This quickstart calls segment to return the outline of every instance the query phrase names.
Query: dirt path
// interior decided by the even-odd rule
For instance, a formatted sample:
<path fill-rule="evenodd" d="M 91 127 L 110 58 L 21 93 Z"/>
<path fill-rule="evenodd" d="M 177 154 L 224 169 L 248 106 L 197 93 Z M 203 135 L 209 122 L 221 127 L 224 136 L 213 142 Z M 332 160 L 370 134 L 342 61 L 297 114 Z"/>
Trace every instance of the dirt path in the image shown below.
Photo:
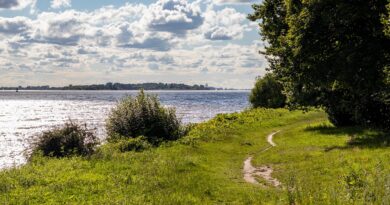
<path fill-rule="evenodd" d="M 255 184 L 259 184 L 255 177 L 257 176 L 261 177 L 266 181 L 272 185 L 276 187 L 280 186 L 281 182 L 274 178 L 272 176 L 273 169 L 269 166 L 262 166 L 257 168 L 253 167 L 252 163 L 251 162 L 253 158 L 252 156 L 247 158 L 244 162 L 244 166 L 243 170 L 244 176 L 244 180 L 249 183 Z M 280 131 L 272 133 L 271 134 L 267 136 L 267 141 L 271 146 L 261 151 L 265 151 L 271 148 L 276 146 L 276 145 L 273 141 L 273 136 L 279 132 Z"/>
<path fill-rule="evenodd" d="M 276 131 L 278 132 L 271 133 L 271 134 L 267 136 L 267 141 L 272 147 L 276 147 L 277 146 L 273 141 L 273 136 L 281 131 Z"/>

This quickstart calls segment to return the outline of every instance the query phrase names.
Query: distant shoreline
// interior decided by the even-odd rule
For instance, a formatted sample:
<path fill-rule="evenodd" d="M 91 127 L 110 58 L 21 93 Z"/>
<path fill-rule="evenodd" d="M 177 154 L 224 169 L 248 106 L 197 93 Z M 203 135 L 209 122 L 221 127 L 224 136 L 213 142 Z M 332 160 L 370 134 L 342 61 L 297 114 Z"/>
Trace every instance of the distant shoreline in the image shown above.
<path fill-rule="evenodd" d="M 47 85 L 43 86 L 28 86 L 22 87 L 24 86 L 10 87 L 0 87 L 0 90 L 14 90 L 18 91 L 27 90 L 86 90 L 84 91 L 92 90 L 90 91 L 97 90 L 104 90 L 109 91 L 122 90 L 127 91 L 144 89 L 145 90 L 236 90 L 234 89 L 228 89 L 222 88 L 210 87 L 206 84 L 207 85 L 202 85 L 194 84 L 196 85 L 191 85 L 172 83 L 144 83 L 134 84 L 112 83 L 108 83 L 104 84 L 82 85 L 72 85 L 61 87 L 52 87 Z"/>
<path fill-rule="evenodd" d="M 209 92 L 218 91 L 222 91 L 220 92 L 226 91 L 226 92 L 230 91 L 234 92 L 235 91 L 239 92 L 240 91 L 250 92 L 250 89 L 224 89 L 204 90 L 189 90 L 191 89 L 184 90 L 164 89 L 166 90 L 161 89 L 157 89 L 149 90 L 143 89 L 147 92 L 184 92 L 188 91 L 199 92 L 211 91 Z M 98 92 L 99 91 L 103 92 L 107 92 L 114 91 L 121 92 L 132 91 L 137 92 L 140 90 L 67 90 L 61 89 L 63 90 L 57 89 L 31 89 L 27 90 L 23 89 L 19 89 L 18 92 L 32 92 L 37 91 L 35 92 L 44 91 L 49 91 L 47 92 L 54 91 L 81 91 L 94 91 Z M 0 87 L 0 92 L 15 92 L 15 89 L 1 89 Z"/>

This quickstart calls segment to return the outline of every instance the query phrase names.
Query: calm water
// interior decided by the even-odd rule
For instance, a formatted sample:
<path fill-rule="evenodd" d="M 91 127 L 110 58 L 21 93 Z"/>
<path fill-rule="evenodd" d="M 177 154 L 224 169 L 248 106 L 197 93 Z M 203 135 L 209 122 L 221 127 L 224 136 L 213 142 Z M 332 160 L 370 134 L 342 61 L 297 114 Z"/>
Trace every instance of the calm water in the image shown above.
<path fill-rule="evenodd" d="M 100 138 L 104 139 L 105 135 L 104 122 L 108 113 L 118 100 L 127 95 L 135 95 L 137 91 L 22 91 L 18 93 L 5 91 L 0 91 L 0 168 L 5 168 L 19 165 L 25 163 L 24 151 L 29 148 L 30 144 L 36 135 L 42 131 L 54 126 L 62 124 L 69 119 L 75 120 L 79 122 L 86 122 L 89 126 L 97 128 L 97 132 Z M 240 111 L 248 107 L 248 91 L 154 91 L 149 93 L 157 94 L 163 105 L 176 108 L 178 116 L 186 123 L 191 122 L 200 122 L 211 118 L 220 113 L 227 113 Z"/>

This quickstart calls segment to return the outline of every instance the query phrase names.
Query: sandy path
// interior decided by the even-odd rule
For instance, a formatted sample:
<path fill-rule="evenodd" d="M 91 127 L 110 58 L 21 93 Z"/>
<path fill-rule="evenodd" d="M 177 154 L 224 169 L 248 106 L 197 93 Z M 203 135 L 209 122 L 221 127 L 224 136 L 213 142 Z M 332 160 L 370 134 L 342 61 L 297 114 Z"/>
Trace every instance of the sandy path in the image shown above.
<path fill-rule="evenodd" d="M 271 134 L 267 136 L 267 141 L 272 147 L 276 147 L 276 145 L 273 141 L 273 136 L 281 131 L 276 131 L 278 132 L 271 133 Z"/>
<path fill-rule="evenodd" d="M 269 183 L 276 187 L 280 186 L 281 182 L 274 178 L 272 176 L 273 169 L 269 166 L 263 166 L 256 168 L 251 164 L 253 157 L 248 157 L 244 162 L 244 166 L 243 170 L 244 176 L 244 180 L 249 183 L 255 184 L 259 184 L 255 177 L 257 176 L 261 177 Z M 267 136 L 267 142 L 272 146 L 262 150 L 265 151 L 277 145 L 273 142 L 273 136 L 279 132 L 280 131 L 272 133 L 271 134 Z"/>

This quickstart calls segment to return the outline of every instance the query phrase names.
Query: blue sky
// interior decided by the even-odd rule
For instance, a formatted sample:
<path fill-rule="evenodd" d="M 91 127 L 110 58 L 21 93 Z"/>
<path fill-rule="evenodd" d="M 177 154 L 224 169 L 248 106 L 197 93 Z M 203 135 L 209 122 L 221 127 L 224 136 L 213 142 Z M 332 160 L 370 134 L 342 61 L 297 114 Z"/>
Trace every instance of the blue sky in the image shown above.
<path fill-rule="evenodd" d="M 177 0 L 137 1 L 109 0 L 4 0 L 0 2 L 0 86 L 35 85 L 46 85 L 59 86 L 71 84 L 85 84 L 115 82 L 131 83 L 146 82 L 169 82 L 195 84 L 207 84 L 220 87 L 245 88 L 252 87 L 256 76 L 264 74 L 267 62 L 257 51 L 263 48 L 256 23 L 246 20 L 246 15 L 251 12 L 251 4 L 257 1 L 239 0 L 197 0 L 193 1 Z"/>

